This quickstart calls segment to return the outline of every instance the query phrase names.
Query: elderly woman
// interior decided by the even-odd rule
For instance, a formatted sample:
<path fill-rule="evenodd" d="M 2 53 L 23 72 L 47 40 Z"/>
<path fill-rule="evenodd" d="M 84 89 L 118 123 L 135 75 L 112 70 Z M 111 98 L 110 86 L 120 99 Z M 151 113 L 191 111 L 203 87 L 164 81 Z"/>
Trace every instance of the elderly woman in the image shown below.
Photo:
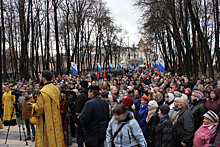
<path fill-rule="evenodd" d="M 206 145 L 208 146 L 210 133 L 217 127 L 217 115 L 211 110 L 210 110 L 202 116 L 204 116 L 204 117 L 202 126 L 195 132 L 194 137 L 194 147 L 202 147 Z"/>
<path fill-rule="evenodd" d="M 147 135 L 147 143 L 148 147 L 155 147 L 155 128 L 159 121 L 159 117 L 157 111 L 158 105 L 156 101 L 155 100 L 151 100 L 150 102 L 149 100 L 148 107 L 148 115 L 146 119 L 147 125 L 147 131 L 146 129 Z"/>
<path fill-rule="evenodd" d="M 198 91 L 193 91 L 192 94 L 191 99 L 192 107 L 190 108 L 193 114 L 194 118 L 195 127 L 195 131 L 202 125 L 203 121 L 203 114 L 205 114 L 207 110 L 203 101 L 204 101 L 205 98 L 204 97 L 203 93 L 197 90 Z"/>
<path fill-rule="evenodd" d="M 147 147 L 147 144 L 143 135 L 142 131 L 137 122 L 127 111 L 125 105 L 122 104 L 116 105 L 113 110 L 114 114 L 115 114 L 109 123 L 108 126 L 106 133 L 106 138 L 107 146 L 110 147 L 114 146 L 118 147 L 123 146 L 129 147 L 136 146 Z"/>

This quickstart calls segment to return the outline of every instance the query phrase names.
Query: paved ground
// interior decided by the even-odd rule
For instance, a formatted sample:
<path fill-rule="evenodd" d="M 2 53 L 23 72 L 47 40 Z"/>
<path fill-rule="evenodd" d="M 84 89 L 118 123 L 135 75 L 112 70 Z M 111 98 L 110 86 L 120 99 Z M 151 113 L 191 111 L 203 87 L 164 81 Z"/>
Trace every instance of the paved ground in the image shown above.
<path fill-rule="evenodd" d="M 20 141 L 19 129 L 18 125 L 14 126 L 11 126 L 10 129 L 8 137 L 7 144 L 5 144 L 6 134 L 7 134 L 8 126 L 4 127 L 4 129 L 0 129 L 0 147 L 7 147 L 5 146 L 14 147 L 34 147 L 35 145 L 35 143 L 30 141 L 28 141 L 28 145 L 27 146 L 25 141 L 23 141 L 24 137 L 23 129 L 22 129 L 23 127 L 21 126 L 21 133 L 22 141 Z M 77 147 L 77 144 L 73 142 L 73 144 L 68 147 Z M 26 131 L 25 132 L 26 134 Z"/>

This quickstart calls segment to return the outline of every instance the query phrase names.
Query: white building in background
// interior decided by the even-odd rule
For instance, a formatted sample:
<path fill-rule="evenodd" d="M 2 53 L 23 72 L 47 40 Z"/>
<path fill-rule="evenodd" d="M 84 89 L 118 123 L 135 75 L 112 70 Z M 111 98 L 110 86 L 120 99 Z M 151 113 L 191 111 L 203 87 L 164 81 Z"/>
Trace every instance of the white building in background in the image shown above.
<path fill-rule="evenodd" d="M 121 58 L 121 63 L 123 63 L 129 67 L 133 63 L 135 66 L 140 65 L 138 66 L 145 64 L 143 65 L 150 64 L 151 64 L 154 59 L 154 55 L 155 55 L 147 46 L 141 38 L 139 42 L 137 45 L 137 47 L 133 46 L 134 47 L 124 48 L 123 50 L 120 54 Z"/>

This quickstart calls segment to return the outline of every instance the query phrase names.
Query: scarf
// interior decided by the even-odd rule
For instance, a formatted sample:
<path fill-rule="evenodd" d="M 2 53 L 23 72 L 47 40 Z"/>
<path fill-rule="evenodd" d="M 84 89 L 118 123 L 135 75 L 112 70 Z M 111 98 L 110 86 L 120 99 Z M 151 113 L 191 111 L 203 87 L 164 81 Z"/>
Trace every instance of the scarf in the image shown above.
<path fill-rule="evenodd" d="M 158 109 L 154 109 L 150 111 L 149 110 L 148 115 L 146 119 L 147 124 L 153 115 L 157 110 Z"/>

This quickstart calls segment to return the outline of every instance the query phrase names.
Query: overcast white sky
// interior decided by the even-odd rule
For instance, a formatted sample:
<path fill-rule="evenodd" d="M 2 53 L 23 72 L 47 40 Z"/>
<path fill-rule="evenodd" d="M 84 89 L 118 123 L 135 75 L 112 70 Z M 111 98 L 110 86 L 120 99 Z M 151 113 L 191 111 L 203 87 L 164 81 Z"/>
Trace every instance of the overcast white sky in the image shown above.
<path fill-rule="evenodd" d="M 128 34 L 124 38 L 126 41 L 126 46 L 128 43 L 128 35 L 129 37 L 129 46 L 130 46 L 135 43 L 136 46 L 139 41 L 140 37 L 140 35 L 138 32 L 138 21 L 140 14 L 137 10 L 133 5 L 134 1 L 132 0 L 103 0 L 107 3 L 107 7 L 109 7 L 110 8 L 114 18 L 117 25 L 121 25 L 124 30 L 127 30 Z"/>

